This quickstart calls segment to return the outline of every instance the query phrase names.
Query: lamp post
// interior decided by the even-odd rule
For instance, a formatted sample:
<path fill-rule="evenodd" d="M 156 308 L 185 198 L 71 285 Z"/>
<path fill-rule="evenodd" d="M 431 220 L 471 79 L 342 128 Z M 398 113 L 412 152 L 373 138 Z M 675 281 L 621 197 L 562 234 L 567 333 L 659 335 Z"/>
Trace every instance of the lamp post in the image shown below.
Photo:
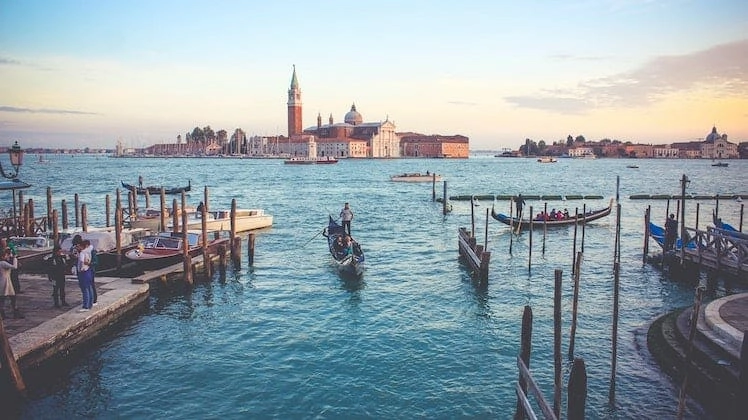
<path fill-rule="evenodd" d="M 17 141 L 15 141 L 13 146 L 8 150 L 11 165 L 15 172 L 7 172 L 2 168 L 2 164 L 0 161 L 0 174 L 5 178 L 13 180 L 17 179 L 18 174 L 23 158 L 23 151 L 19 145 Z"/>
<path fill-rule="evenodd" d="M 2 166 L 2 162 L 0 162 L 0 173 L 3 177 L 15 181 L 19 180 L 17 179 L 20 167 L 22 165 L 23 155 L 23 151 L 16 140 L 12 146 L 8 151 L 11 165 L 13 168 L 13 172 L 6 172 Z M 13 211 L 13 225 L 17 232 L 18 219 L 17 218 L 15 189 L 11 187 L 12 191 Z"/>

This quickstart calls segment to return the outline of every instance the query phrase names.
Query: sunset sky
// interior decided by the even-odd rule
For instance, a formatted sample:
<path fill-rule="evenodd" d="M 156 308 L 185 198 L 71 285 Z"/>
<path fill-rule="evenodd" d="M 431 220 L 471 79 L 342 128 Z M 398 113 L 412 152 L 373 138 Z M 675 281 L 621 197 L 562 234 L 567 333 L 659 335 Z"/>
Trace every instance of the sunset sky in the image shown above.
<path fill-rule="evenodd" d="M 131 148 L 172 142 L 197 126 L 230 132 L 239 127 L 249 135 L 287 135 L 286 100 L 294 64 L 302 92 L 304 128 L 315 125 L 318 112 L 340 123 L 353 102 L 365 121 L 394 120 L 398 131 L 469 136 L 471 149 L 518 148 L 527 138 L 548 143 L 582 134 L 589 140 L 611 139 L 656 144 L 702 139 L 714 126 L 732 142 L 748 141 L 748 1 L 656 0 L 463 1 L 389 0 L 367 1 L 196 1 L 184 0 L 78 1 L 0 0 L 0 147 L 18 140 L 22 147 L 114 147 L 118 139 Z"/>

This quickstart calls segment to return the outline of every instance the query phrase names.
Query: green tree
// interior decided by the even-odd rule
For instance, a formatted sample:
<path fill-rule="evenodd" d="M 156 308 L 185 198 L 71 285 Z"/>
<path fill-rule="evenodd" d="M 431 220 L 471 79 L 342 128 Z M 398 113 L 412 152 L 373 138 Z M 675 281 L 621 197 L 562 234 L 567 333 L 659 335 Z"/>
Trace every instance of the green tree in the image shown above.
<path fill-rule="evenodd" d="M 566 142 L 567 147 L 571 147 L 573 145 L 574 141 L 573 137 L 570 135 L 568 135 Z"/>

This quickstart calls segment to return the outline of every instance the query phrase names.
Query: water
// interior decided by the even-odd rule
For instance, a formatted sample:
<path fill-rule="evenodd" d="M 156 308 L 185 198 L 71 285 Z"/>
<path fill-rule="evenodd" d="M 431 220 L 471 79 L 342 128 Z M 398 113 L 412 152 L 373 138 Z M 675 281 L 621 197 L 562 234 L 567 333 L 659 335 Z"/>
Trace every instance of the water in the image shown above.
<path fill-rule="evenodd" d="M 646 326 L 654 317 L 692 303 L 694 285 L 672 281 L 642 261 L 644 208 L 651 203 L 653 220 L 665 219 L 666 201 L 628 200 L 631 194 L 679 194 L 681 175 L 690 177 L 689 194 L 748 193 L 748 161 L 730 161 L 729 168 L 712 168 L 709 161 L 639 160 L 640 169 L 627 169 L 625 160 L 560 160 L 555 164 L 538 164 L 530 159 L 501 159 L 477 155 L 468 160 L 345 160 L 336 165 L 283 165 L 281 160 L 185 159 L 119 159 L 79 156 L 51 156 L 49 164 L 28 163 L 21 169 L 22 179 L 35 185 L 23 194 L 37 203 L 37 214 L 43 212 L 47 186 L 52 187 L 56 209 L 64 197 L 72 208 L 75 192 L 87 206 L 91 225 L 104 223 L 104 194 L 113 195 L 121 180 L 132 183 L 142 174 L 146 184 L 177 186 L 192 180 L 189 204 L 196 205 L 202 198 L 202 186 L 209 185 L 211 209 L 228 208 L 233 197 L 239 207 L 260 207 L 274 215 L 274 228 L 257 234 L 254 266 L 228 272 L 226 280 L 197 284 L 193 290 L 153 292 L 146 313 L 127 323 L 32 390 L 29 400 L 12 409 L 19 418 L 44 418 L 509 418 L 513 415 L 522 311 L 529 304 L 534 314 L 531 368 L 548 401 L 553 399 L 553 289 L 555 268 L 564 270 L 563 327 L 564 381 L 568 380 L 570 365 L 567 361 L 572 302 L 571 278 L 573 227 L 550 231 L 542 254 L 542 233 L 533 237 L 532 270 L 528 270 L 529 234 L 514 240 L 510 256 L 508 228 L 491 219 L 488 225 L 488 247 L 492 255 L 487 289 L 478 288 L 458 261 L 457 229 L 472 224 L 469 202 L 453 202 L 454 212 L 443 218 L 440 203 L 431 202 L 431 184 L 390 183 L 390 174 L 430 170 L 444 175 L 450 195 L 480 194 L 564 194 L 603 195 L 605 199 L 584 201 L 589 208 L 603 208 L 616 191 L 616 176 L 620 176 L 622 261 L 618 357 L 615 407 L 607 406 L 611 361 L 614 213 L 586 228 L 575 355 L 585 359 L 588 377 L 587 418 L 672 418 L 676 413 L 678 390 L 646 353 Z M 347 200 L 354 210 L 353 234 L 367 253 L 367 270 L 362 281 L 345 281 L 336 275 L 320 232 Z M 741 204 L 722 200 L 718 211 L 726 222 L 738 226 Z M 489 201 L 474 208 L 478 243 L 483 243 Z M 700 227 L 710 220 L 714 202 L 704 201 L 701 205 Z M 689 401 L 688 417 L 707 417 L 698 403 Z M 548 203 L 559 208 L 582 209 L 583 201 Z M 687 220 L 695 222 L 695 202 L 688 201 Z M 508 201 L 498 201 L 499 211 L 508 212 Z M 527 201 L 538 212 L 543 203 Z"/>

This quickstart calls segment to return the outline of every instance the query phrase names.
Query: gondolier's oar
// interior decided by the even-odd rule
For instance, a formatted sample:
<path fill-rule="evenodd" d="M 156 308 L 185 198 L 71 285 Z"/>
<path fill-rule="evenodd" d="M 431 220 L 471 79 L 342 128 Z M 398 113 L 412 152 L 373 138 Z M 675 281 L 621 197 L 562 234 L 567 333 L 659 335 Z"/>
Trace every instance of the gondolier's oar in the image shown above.
<path fill-rule="evenodd" d="M 323 228 L 321 231 L 316 234 L 309 240 L 303 245 L 302 244 L 302 248 L 306 246 L 306 245 L 312 241 L 317 237 L 324 232 L 326 228 Z"/>

